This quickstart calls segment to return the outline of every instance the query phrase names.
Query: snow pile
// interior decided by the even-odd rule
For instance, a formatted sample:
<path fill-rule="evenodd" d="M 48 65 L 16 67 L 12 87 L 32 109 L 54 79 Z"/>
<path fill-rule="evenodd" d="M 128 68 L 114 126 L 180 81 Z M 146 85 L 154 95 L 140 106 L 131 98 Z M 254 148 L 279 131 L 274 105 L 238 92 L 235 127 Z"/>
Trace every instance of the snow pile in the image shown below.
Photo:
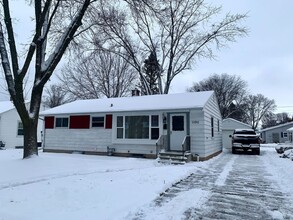
<path fill-rule="evenodd" d="M 266 147 L 262 146 L 263 148 L 263 155 L 265 155 L 260 158 L 264 161 L 264 164 L 266 168 L 270 174 L 269 178 L 277 182 L 281 191 L 291 197 L 291 198 L 293 202 L 293 183 L 292 185 L 293 179 L 293 174 L 292 176 L 293 170 L 292 161 L 288 160 L 285 160 L 282 158 L 276 153 L 274 148 L 270 146 Z"/>
<path fill-rule="evenodd" d="M 279 157 L 291 159 L 293 162 L 293 149 L 288 149 L 286 150 L 285 150 L 283 154 L 281 154 L 283 155 Z"/>
<path fill-rule="evenodd" d="M 282 158 L 288 158 L 292 160 L 293 160 L 293 145 L 290 143 L 282 143 L 278 144 L 262 144 L 262 147 L 275 148 L 275 149 L 278 154 L 283 154 L 279 157 Z"/>

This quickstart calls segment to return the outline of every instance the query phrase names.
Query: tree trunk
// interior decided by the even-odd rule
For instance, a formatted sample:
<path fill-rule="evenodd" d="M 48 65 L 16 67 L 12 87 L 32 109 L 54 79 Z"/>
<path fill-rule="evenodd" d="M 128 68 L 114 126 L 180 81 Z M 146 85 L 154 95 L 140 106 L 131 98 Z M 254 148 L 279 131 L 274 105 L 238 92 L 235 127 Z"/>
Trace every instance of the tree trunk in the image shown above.
<path fill-rule="evenodd" d="M 23 159 L 28 158 L 34 155 L 38 155 L 37 136 L 37 131 L 38 119 L 30 119 L 29 118 L 28 123 L 23 123 L 24 135 L 24 144 Z"/>

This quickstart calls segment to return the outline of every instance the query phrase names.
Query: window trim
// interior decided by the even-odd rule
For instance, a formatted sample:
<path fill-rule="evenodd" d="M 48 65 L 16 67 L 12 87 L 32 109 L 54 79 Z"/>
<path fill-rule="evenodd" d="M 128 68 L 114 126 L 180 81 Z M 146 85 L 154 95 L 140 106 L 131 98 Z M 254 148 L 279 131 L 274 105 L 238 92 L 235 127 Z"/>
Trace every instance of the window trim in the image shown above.
<path fill-rule="evenodd" d="M 17 123 L 17 136 L 24 136 L 24 131 L 23 124 L 21 120 L 18 120 Z M 19 126 L 21 123 L 22 127 L 22 134 L 19 134 L 19 130 L 20 130 Z"/>
<path fill-rule="evenodd" d="M 154 128 L 158 128 L 159 130 L 159 137 L 162 131 L 161 127 L 162 123 L 161 120 L 162 117 L 160 113 L 155 114 L 151 113 L 138 113 L 129 114 L 123 113 L 121 114 L 117 114 L 113 115 L 113 124 L 115 127 L 115 132 L 113 132 L 113 141 L 118 143 L 121 142 L 121 143 L 126 142 L 132 142 L 137 143 L 138 141 L 141 142 L 147 143 L 152 142 L 154 142 L 158 139 L 151 139 L 151 134 L 152 136 L 151 129 Z M 131 117 L 132 116 L 148 116 L 149 120 L 149 137 L 145 139 L 127 138 L 125 138 L 125 117 L 127 116 Z M 158 116 L 158 126 L 152 126 L 152 116 Z M 118 127 L 117 124 L 117 119 L 118 117 L 122 117 L 123 119 L 123 127 Z M 123 137 L 121 138 L 117 138 L 118 132 L 118 128 L 122 128 L 123 130 Z"/>
<path fill-rule="evenodd" d="M 157 140 L 160 136 L 160 116 L 157 114 L 151 114 L 150 117 L 150 126 L 149 130 L 150 130 L 149 138 L 152 140 Z M 159 136 L 155 139 L 156 138 L 152 138 L 152 130 L 154 129 L 158 129 L 159 133 Z M 157 117 L 157 125 L 153 125 L 152 122 L 153 122 L 152 118 L 155 116 Z"/>
<path fill-rule="evenodd" d="M 106 119 L 105 115 L 92 115 L 91 118 L 90 123 L 92 124 L 90 124 L 92 129 L 100 129 L 105 128 L 105 117 Z M 99 118 L 103 118 L 103 126 L 93 126 L 93 118 L 96 118 L 94 117 Z"/>
<path fill-rule="evenodd" d="M 69 129 L 70 119 L 70 117 L 68 116 L 63 116 L 61 117 L 60 115 L 59 117 L 55 117 L 54 123 L 54 127 L 57 129 Z M 68 121 L 67 126 L 68 127 L 63 126 L 59 127 L 59 125 L 57 128 L 57 119 L 65 119 L 63 118 L 67 118 Z M 61 124 L 63 124 L 62 122 Z"/>
<path fill-rule="evenodd" d="M 115 136 L 117 140 L 124 140 L 125 138 L 124 132 L 125 130 L 125 125 L 124 120 L 125 122 L 125 116 L 119 115 L 118 115 L 114 118 L 116 118 L 116 132 Z M 122 117 L 122 126 L 119 126 L 118 128 L 118 117 Z M 122 129 L 122 137 L 120 138 L 118 138 L 118 129 Z"/>

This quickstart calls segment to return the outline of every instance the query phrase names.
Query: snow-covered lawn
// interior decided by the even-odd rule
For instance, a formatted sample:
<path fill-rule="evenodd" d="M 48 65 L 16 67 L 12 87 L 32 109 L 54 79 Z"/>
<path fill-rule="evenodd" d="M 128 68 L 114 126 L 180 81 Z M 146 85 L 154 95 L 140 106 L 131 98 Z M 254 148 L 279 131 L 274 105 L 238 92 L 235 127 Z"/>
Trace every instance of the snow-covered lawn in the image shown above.
<path fill-rule="evenodd" d="M 161 192 L 168 188 L 172 183 L 177 181 L 195 171 L 206 163 L 190 163 L 184 166 L 166 165 L 158 164 L 155 160 L 145 159 L 111 157 L 95 156 L 72 154 L 58 154 L 44 153 L 40 152 L 39 157 L 22 160 L 22 150 L 1 150 L 0 155 L 0 219 L 4 220 L 62 219 L 117 219 L 121 218 L 131 210 L 151 201 Z"/>
<path fill-rule="evenodd" d="M 193 173 L 207 168 L 220 159 L 222 155 L 205 162 L 192 162 L 185 165 L 165 165 L 159 164 L 154 160 L 129 158 L 94 156 L 74 154 L 64 154 L 40 153 L 38 157 L 22 160 L 22 150 L 1 150 L 0 155 L 0 220 L 71 219 L 127 219 L 128 215 L 154 200 L 162 192 L 176 182 Z M 262 160 L 271 174 L 271 178 L 278 183 L 284 193 L 293 195 L 293 162 L 279 157 L 274 148 L 262 147 Z M 232 168 L 228 161 L 224 172 L 219 177 L 216 183 L 225 184 L 226 175 Z M 206 193 L 193 189 L 193 205 L 198 204 L 194 199 L 203 200 Z M 188 207 L 189 202 L 185 200 L 180 207 L 184 212 L 184 206 Z M 188 198 L 187 193 L 184 198 Z"/>

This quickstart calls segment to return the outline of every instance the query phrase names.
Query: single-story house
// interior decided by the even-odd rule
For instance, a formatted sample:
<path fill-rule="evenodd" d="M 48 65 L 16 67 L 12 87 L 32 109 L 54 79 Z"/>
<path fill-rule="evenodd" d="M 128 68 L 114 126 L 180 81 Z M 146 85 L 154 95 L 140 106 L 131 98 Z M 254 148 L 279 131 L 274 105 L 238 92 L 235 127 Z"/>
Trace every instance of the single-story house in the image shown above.
<path fill-rule="evenodd" d="M 232 149 L 232 141 L 230 135 L 232 135 L 234 130 L 237 129 L 251 129 L 251 126 L 245 123 L 239 121 L 232 118 L 227 118 L 223 120 L 222 129 L 222 133 L 223 137 L 222 138 L 223 144 L 223 148 L 230 149 Z"/>
<path fill-rule="evenodd" d="M 4 145 L 5 143 L 5 148 L 14 148 L 23 147 L 23 126 L 20 118 L 14 105 L 11 101 L 0 101 L 0 140 Z M 43 121 L 39 119 L 38 134 L 38 142 L 41 143 L 41 132 L 43 125 Z M 28 107 L 29 103 L 27 103 Z"/>
<path fill-rule="evenodd" d="M 289 136 L 287 130 L 293 126 L 293 122 L 287 122 L 289 123 L 282 124 L 264 129 L 260 130 L 261 134 L 262 141 L 265 143 L 284 143 L 289 141 Z"/>
<path fill-rule="evenodd" d="M 43 148 L 45 152 L 79 152 L 93 154 L 108 154 L 124 156 L 140 156 L 156 158 L 159 151 L 178 152 L 190 152 L 192 159 L 206 160 L 218 154 L 222 151 L 222 120 L 216 97 L 213 91 L 206 91 L 204 92 L 199 92 L 145 96 L 140 96 L 84 100 L 80 100 L 69 103 L 41 112 L 45 119 Z"/>

